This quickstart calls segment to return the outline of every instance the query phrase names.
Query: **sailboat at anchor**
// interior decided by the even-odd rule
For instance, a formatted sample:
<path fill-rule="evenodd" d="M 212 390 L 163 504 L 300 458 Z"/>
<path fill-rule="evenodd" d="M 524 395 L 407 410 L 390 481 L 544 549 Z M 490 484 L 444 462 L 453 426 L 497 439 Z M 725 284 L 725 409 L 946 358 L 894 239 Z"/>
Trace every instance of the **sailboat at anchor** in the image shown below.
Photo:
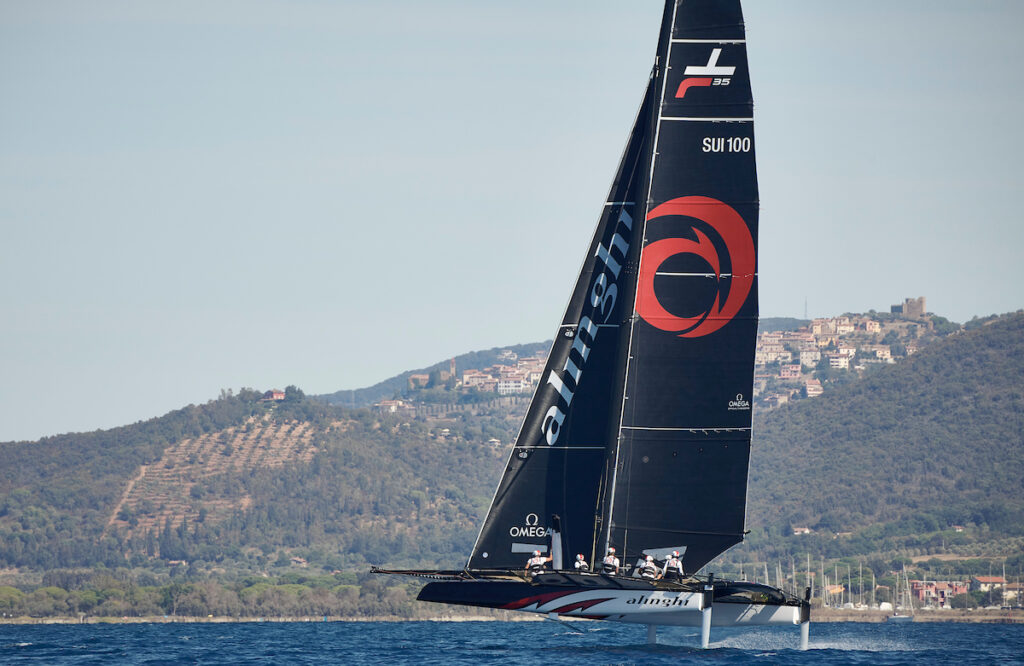
<path fill-rule="evenodd" d="M 549 355 L 549 359 L 465 568 L 451 571 L 374 571 L 414 575 L 433 580 L 420 591 L 420 600 L 648 625 L 650 641 L 657 625 L 701 626 L 701 644 L 707 648 L 711 626 L 800 625 L 802 645 L 806 648 L 810 615 L 808 600 L 767 585 L 697 575 L 707 563 L 743 539 L 751 424 L 751 399 L 758 314 L 756 261 L 758 209 L 751 94 L 740 0 L 667 0 L 653 70 L 620 164 Z M 675 580 L 644 578 L 639 568 L 649 555 L 659 562 L 678 550 L 685 576 Z M 576 572 L 571 559 L 580 553 L 593 572 L 611 547 L 616 549 L 623 565 L 617 573 Z M 551 559 L 546 570 L 530 574 L 523 569 L 534 550 Z"/>

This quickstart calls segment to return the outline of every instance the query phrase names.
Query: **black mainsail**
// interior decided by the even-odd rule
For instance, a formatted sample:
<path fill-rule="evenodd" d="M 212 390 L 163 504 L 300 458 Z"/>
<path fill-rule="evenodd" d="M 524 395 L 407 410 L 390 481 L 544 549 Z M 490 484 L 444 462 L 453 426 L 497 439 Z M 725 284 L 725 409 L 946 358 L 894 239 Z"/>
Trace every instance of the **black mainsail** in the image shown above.
<path fill-rule="evenodd" d="M 563 556 L 582 552 L 593 563 L 611 545 L 626 555 L 623 561 L 680 550 L 686 572 L 693 572 L 742 539 L 750 439 L 754 349 L 757 323 L 756 245 L 758 208 L 751 98 L 742 15 L 738 0 L 669 0 L 666 4 L 655 65 L 633 129 L 587 255 L 553 345 L 542 381 L 532 402 L 468 564 L 470 570 L 521 568 L 530 551 L 551 549 L 555 568 L 564 567 Z"/>

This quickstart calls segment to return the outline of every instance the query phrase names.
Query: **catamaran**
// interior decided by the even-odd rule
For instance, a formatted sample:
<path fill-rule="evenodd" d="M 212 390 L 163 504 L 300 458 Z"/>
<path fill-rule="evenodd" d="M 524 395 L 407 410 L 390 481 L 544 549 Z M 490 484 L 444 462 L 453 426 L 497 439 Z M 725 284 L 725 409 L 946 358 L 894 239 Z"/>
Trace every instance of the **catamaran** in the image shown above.
<path fill-rule="evenodd" d="M 790 625 L 801 627 L 801 647 L 807 646 L 810 609 L 808 598 L 763 584 L 723 580 L 700 572 L 710 561 L 743 539 L 751 424 L 751 399 L 758 314 L 756 249 L 759 206 L 754 155 L 753 108 L 740 0 L 667 0 L 654 66 L 617 172 L 555 338 L 545 368 L 472 551 L 463 569 L 447 571 L 374 571 L 414 575 L 432 580 L 419 593 L 420 600 L 646 625 L 653 643 L 658 625 L 700 626 L 702 647 L 709 646 L 711 626 Z M 643 577 L 639 571 L 649 555 L 661 563 L 674 551 L 680 553 L 684 575 L 675 579 Z M 618 572 L 595 571 L 611 547 L 622 557 Z M 550 561 L 544 570 L 531 573 L 523 569 L 534 550 Z M 580 553 L 591 571 L 579 573 L 571 562 Z"/>

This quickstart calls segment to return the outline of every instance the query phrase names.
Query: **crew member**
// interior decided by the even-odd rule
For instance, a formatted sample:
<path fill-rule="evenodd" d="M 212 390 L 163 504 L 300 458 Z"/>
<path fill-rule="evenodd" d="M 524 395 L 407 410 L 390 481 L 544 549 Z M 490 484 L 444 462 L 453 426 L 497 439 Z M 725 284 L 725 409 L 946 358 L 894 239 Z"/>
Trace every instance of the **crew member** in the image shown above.
<path fill-rule="evenodd" d="M 640 576 L 645 579 L 654 580 L 658 578 L 660 573 L 654 562 L 653 556 L 647 555 L 645 560 L 640 569 Z"/>
<path fill-rule="evenodd" d="M 610 575 L 616 575 L 619 573 L 620 561 L 618 557 L 615 556 L 615 547 L 609 547 L 606 556 L 602 562 L 602 573 Z"/>
<path fill-rule="evenodd" d="M 540 550 L 535 550 L 533 553 L 533 557 L 528 560 L 526 567 L 528 572 L 532 574 L 542 572 L 545 568 L 547 562 L 551 562 L 553 558 L 550 556 L 546 557 L 542 556 Z"/>
<path fill-rule="evenodd" d="M 574 566 L 577 572 L 589 572 L 589 564 L 584 558 L 584 554 L 577 554 Z"/>
<path fill-rule="evenodd" d="M 681 582 L 684 575 L 680 555 L 678 551 L 673 551 L 670 556 L 666 559 L 664 566 L 661 573 L 661 578 L 674 582 Z"/>

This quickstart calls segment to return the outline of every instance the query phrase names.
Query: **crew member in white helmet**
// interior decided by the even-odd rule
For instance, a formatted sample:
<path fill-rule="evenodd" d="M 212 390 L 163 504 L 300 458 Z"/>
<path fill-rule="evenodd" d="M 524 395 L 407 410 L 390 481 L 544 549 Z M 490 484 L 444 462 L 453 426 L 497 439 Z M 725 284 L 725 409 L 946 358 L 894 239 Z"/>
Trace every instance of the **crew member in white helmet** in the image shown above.
<path fill-rule="evenodd" d="M 585 560 L 584 555 L 581 553 L 577 554 L 574 566 L 577 572 L 589 572 L 589 563 Z"/>
<path fill-rule="evenodd" d="M 679 582 L 684 578 L 684 573 L 680 556 L 679 551 L 673 551 L 666 560 L 661 573 L 661 578 L 675 582 Z"/>
<path fill-rule="evenodd" d="M 535 550 L 532 557 L 528 560 L 526 567 L 528 572 L 532 574 L 540 572 L 544 570 L 547 563 L 553 561 L 551 556 L 546 557 L 542 556 L 540 550 Z"/>
<path fill-rule="evenodd" d="M 602 573 L 612 575 L 616 575 L 619 573 L 620 561 L 618 557 L 615 556 L 615 547 L 609 547 L 606 556 L 602 562 Z"/>
<path fill-rule="evenodd" d="M 640 576 L 645 579 L 654 580 L 658 578 L 660 572 L 654 562 L 653 556 L 647 555 L 643 563 L 640 568 Z"/>

